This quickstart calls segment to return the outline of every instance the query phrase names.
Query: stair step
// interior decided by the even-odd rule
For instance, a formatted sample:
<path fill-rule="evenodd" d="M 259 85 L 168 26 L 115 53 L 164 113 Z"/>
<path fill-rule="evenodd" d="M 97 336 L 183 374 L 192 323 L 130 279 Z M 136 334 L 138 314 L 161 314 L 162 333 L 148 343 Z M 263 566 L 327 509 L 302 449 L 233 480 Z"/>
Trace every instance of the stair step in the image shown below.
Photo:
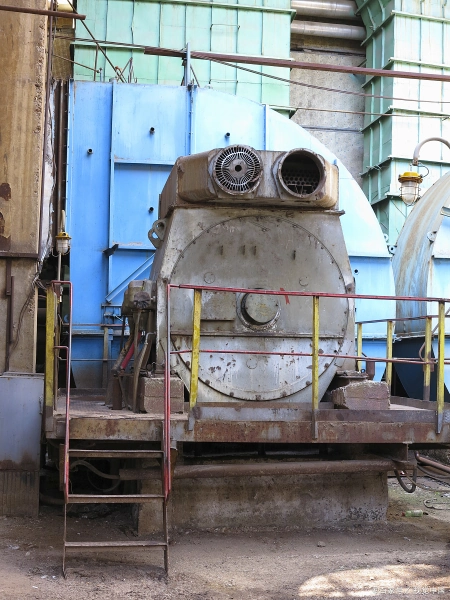
<path fill-rule="evenodd" d="M 69 457 L 90 458 L 132 458 L 141 459 L 155 457 L 160 457 L 164 455 L 163 450 L 95 450 L 73 449 L 69 449 Z"/>
<path fill-rule="evenodd" d="M 145 503 L 150 500 L 159 499 L 164 499 L 164 494 L 143 494 L 121 495 L 110 495 L 68 494 L 68 504 L 89 504 L 118 503 L 123 504 L 130 503 Z"/>
<path fill-rule="evenodd" d="M 95 542 L 65 542 L 65 548 L 102 548 L 125 547 L 166 547 L 169 545 L 165 542 L 149 541 L 141 540 L 143 541 L 129 541 Z"/>

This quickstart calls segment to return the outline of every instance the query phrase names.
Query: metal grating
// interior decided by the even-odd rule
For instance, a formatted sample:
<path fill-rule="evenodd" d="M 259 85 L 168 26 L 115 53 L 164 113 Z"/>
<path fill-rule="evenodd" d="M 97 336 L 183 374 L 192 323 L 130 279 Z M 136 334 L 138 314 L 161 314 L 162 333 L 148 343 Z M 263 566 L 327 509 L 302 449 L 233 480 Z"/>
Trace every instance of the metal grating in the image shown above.
<path fill-rule="evenodd" d="M 259 181 L 261 173 L 261 163 L 257 154 L 251 149 L 245 146 L 231 146 L 221 151 L 216 160 L 214 172 L 217 181 L 224 190 L 236 193 L 243 193 L 251 191 L 255 188 Z"/>
<path fill-rule="evenodd" d="M 321 174 L 317 165 L 313 160 L 306 158 L 302 158 L 295 154 L 286 158 L 282 165 L 281 174 L 284 185 L 292 192 L 301 196 L 307 196 L 315 192 L 319 185 L 321 177 Z"/>

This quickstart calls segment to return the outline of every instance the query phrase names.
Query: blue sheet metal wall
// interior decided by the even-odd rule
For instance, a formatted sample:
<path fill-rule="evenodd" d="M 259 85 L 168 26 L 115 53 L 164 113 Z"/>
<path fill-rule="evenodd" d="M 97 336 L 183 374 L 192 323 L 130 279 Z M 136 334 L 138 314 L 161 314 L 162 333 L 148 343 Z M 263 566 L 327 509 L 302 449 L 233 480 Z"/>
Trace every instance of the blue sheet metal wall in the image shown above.
<path fill-rule="evenodd" d="M 329 150 L 305 130 L 264 105 L 210 89 L 110 83 L 72 82 L 70 88 L 67 210 L 68 216 L 67 228 L 73 239 L 70 260 L 70 273 L 74 288 L 74 342 L 73 351 L 75 380 L 78 387 L 100 387 L 105 384 L 105 371 L 102 367 L 103 358 L 113 360 L 118 348 L 119 311 L 124 291 L 130 280 L 148 277 L 153 252 L 146 235 L 158 213 L 158 196 L 177 157 L 237 143 L 244 143 L 257 149 L 282 150 L 304 147 L 322 154 L 327 160 L 338 164 L 340 175 L 340 206 L 345 212 L 341 222 L 355 277 L 357 293 L 394 295 L 394 286 L 390 261 L 380 227 L 366 197 L 346 169 Z M 395 317 L 395 307 L 390 303 L 367 303 L 357 305 L 357 320 Z M 365 352 L 373 356 L 384 354 L 385 327 L 379 324 L 365 327 Z M 104 339 L 102 324 L 116 325 L 107 329 L 108 337 Z"/>

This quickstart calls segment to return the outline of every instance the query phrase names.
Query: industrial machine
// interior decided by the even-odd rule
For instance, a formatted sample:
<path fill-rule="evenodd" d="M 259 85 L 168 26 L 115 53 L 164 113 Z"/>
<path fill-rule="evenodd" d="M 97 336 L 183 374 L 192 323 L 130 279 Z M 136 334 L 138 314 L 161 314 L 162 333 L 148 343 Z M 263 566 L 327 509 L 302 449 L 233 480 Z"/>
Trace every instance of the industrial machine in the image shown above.
<path fill-rule="evenodd" d="M 341 228 L 338 201 L 338 168 L 310 150 L 295 149 L 288 152 L 258 151 L 243 145 L 234 145 L 178 159 L 160 196 L 159 217 L 148 235 L 157 249 L 150 280 L 130 282 L 121 311 L 131 323 L 130 337 L 112 370 L 118 378 L 132 346 L 138 348 L 142 339 L 142 350 L 136 353 L 133 385 L 123 386 L 129 404 L 137 411 L 144 407 L 143 386 L 138 384 L 139 373 L 151 378 L 157 377 L 167 357 L 167 327 L 170 322 L 170 351 L 178 353 L 172 356 L 171 369 L 189 390 L 192 377 L 192 323 L 194 286 L 205 287 L 201 305 L 200 352 L 197 398 L 199 402 L 286 401 L 299 403 L 311 401 L 312 369 L 312 297 L 262 294 L 256 290 L 314 292 L 348 294 L 354 290 L 354 282 Z M 354 354 L 354 300 L 345 298 L 321 298 L 318 374 L 319 397 L 323 397 L 339 368 L 355 369 L 355 362 L 341 357 Z M 169 319 L 167 313 L 167 282 L 174 286 L 171 294 Z M 188 283 L 191 289 L 176 287 Z"/>

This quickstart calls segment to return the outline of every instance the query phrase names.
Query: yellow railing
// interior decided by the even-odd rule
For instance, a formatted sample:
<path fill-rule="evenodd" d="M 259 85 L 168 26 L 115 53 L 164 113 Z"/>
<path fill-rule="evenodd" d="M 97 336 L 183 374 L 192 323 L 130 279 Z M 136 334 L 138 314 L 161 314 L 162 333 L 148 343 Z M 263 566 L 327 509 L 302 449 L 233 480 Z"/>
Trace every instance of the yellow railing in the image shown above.
<path fill-rule="evenodd" d="M 319 405 L 319 380 L 320 298 L 330 298 L 389 301 L 437 302 L 439 307 L 438 316 L 413 317 L 404 319 L 388 319 L 356 322 L 356 355 L 320 354 L 324 357 L 355 359 L 358 370 L 362 371 L 362 362 L 382 362 L 386 363 L 385 380 L 391 392 L 393 364 L 415 364 L 423 366 L 424 376 L 424 400 L 430 400 L 430 389 L 431 373 L 436 363 L 437 369 L 436 419 L 436 432 L 440 433 L 442 429 L 444 408 L 444 368 L 450 361 L 445 361 L 445 305 L 450 299 L 360 295 L 354 294 L 340 294 L 252 289 L 209 286 L 177 285 L 168 284 L 168 288 L 190 289 L 194 291 L 192 337 L 192 349 L 184 352 L 191 352 L 190 409 L 194 408 L 197 404 L 200 352 L 202 291 L 273 295 L 312 297 L 312 348 L 310 353 L 292 352 L 293 353 L 241 350 L 232 352 L 243 354 L 286 355 L 312 357 L 312 390 L 311 401 L 313 438 L 317 440 L 317 412 Z M 415 359 L 393 358 L 394 325 L 396 321 L 418 320 L 425 319 L 425 331 L 424 358 L 419 356 Z M 363 324 L 386 322 L 386 357 L 369 357 L 363 355 Z M 432 339 L 433 335 L 432 326 L 432 318 L 438 318 L 438 355 L 436 359 L 431 358 Z M 232 351 L 208 350 L 208 352 L 223 353 Z M 170 351 L 170 354 L 180 354 L 182 351 Z M 168 331 L 168 343 L 170 339 L 170 331 Z"/>

